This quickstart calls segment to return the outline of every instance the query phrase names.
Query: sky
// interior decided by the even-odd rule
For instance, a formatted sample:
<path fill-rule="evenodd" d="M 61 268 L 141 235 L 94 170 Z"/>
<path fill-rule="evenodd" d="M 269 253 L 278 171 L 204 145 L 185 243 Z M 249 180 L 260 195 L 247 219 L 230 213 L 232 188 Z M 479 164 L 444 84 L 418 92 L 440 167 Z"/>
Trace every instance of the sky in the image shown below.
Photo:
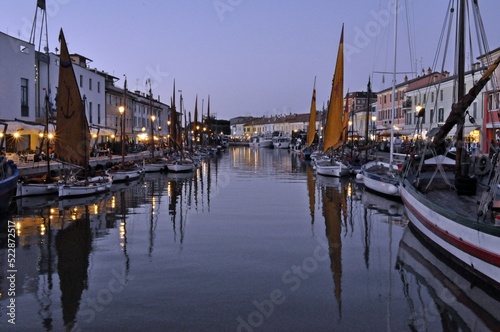
<path fill-rule="evenodd" d="M 369 77 L 375 92 L 391 87 L 394 58 L 394 0 L 264 0 L 46 0 L 49 51 L 54 52 L 59 47 L 58 34 L 63 29 L 70 53 L 77 53 L 91 59 L 90 67 L 106 72 L 120 79 L 115 85 L 122 87 L 125 75 L 129 89 L 147 92 L 146 80 L 151 78 L 153 95 L 168 104 L 173 93 L 174 79 L 177 102 L 181 90 L 186 111 L 194 113 L 195 96 L 198 96 L 198 110 L 206 113 L 209 95 L 211 115 L 227 120 L 239 116 L 265 116 L 309 112 L 313 83 L 316 78 L 317 104 L 319 109 L 329 98 L 342 25 L 344 29 L 345 84 L 343 92 L 366 91 Z M 411 79 L 433 65 L 441 32 L 450 0 L 399 0 L 397 53 L 396 60 L 397 81 L 401 82 L 405 74 Z M 37 0 L 3 0 L 0 15 L 0 31 L 28 41 L 37 5 Z M 480 0 L 483 19 L 491 50 L 500 47 L 500 22 L 498 15 L 500 4 L 499 0 Z M 467 54 L 472 59 L 480 54 Z M 43 38 L 42 49 L 48 42 Z M 446 70 L 454 72 L 449 65 Z"/>

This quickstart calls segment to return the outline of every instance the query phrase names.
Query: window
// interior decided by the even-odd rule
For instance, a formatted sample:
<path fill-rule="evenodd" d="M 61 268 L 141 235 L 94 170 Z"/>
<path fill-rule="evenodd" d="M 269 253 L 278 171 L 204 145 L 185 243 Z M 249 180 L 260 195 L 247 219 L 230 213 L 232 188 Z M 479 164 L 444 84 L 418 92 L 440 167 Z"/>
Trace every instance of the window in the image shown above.
<path fill-rule="evenodd" d="M 89 91 L 92 91 L 92 78 L 89 78 Z"/>
<path fill-rule="evenodd" d="M 434 101 L 434 93 L 432 90 L 431 95 L 431 103 L 435 102 Z"/>
<path fill-rule="evenodd" d="M 83 77 L 81 74 L 79 77 L 79 83 L 80 87 L 83 87 Z"/>
<path fill-rule="evenodd" d="M 100 124 L 101 124 L 101 108 L 99 103 L 97 106 L 97 117 L 98 115 L 97 123 Z"/>
<path fill-rule="evenodd" d="M 439 91 L 440 95 L 440 101 L 443 101 L 443 90 L 441 90 Z"/>
<path fill-rule="evenodd" d="M 438 111 L 438 122 L 444 122 L 444 108 L 439 108 Z"/>
<path fill-rule="evenodd" d="M 434 109 L 431 109 L 430 112 L 430 123 L 432 124 L 434 120 Z"/>
<path fill-rule="evenodd" d="M 100 81 L 98 81 L 97 84 L 97 92 L 100 93 L 101 91 L 100 92 L 101 88 Z"/>
<path fill-rule="evenodd" d="M 21 79 L 21 116 L 25 116 L 25 117 L 29 116 L 28 89 L 28 79 L 22 78 Z"/>
<path fill-rule="evenodd" d="M 89 123 L 92 124 L 93 122 L 92 102 L 89 102 Z"/>

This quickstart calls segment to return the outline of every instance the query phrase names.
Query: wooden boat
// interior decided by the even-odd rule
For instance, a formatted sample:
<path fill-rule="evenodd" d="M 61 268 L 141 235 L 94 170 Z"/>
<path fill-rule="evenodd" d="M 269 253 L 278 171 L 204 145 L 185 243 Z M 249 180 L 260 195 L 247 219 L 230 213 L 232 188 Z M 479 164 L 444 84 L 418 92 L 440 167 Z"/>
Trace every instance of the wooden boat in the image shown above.
<path fill-rule="evenodd" d="M 57 103 L 57 117 L 55 151 L 57 159 L 65 164 L 69 164 L 74 169 L 79 169 L 76 173 L 71 174 L 60 181 L 58 188 L 59 197 L 90 195 L 103 192 L 109 190 L 111 185 L 111 181 L 109 177 L 105 177 L 91 178 L 88 173 L 88 168 L 90 156 L 90 132 L 85 112 L 84 102 L 82 100 L 75 75 L 72 62 L 68 50 L 62 29 L 61 28 L 59 37 L 60 43 L 60 56 L 59 77 Z M 83 176 L 79 175 L 83 172 Z"/>
<path fill-rule="evenodd" d="M 420 158 L 415 158 L 405 165 L 402 177 L 401 196 L 411 224 L 429 243 L 445 253 L 454 261 L 477 277 L 483 279 L 496 288 L 500 288 L 500 228 L 496 222 L 499 216 L 497 209 L 498 201 L 497 191 L 500 178 L 500 165 L 497 149 L 493 155 L 490 173 L 485 176 L 472 175 L 471 169 L 462 164 L 467 155 L 463 154 L 462 131 L 466 111 L 489 80 L 500 62 L 500 58 L 488 60 L 489 67 L 465 95 L 464 80 L 465 75 L 463 66 L 458 66 L 458 97 L 446 121 L 431 138 Z M 445 138 L 455 125 L 457 125 L 456 159 L 454 166 L 445 165 L 442 161 L 447 150 Z M 466 2 L 461 0 L 459 10 L 459 27 L 466 26 L 465 18 Z M 460 41 L 458 62 L 463 64 L 464 54 L 464 29 L 459 30 L 463 33 L 456 39 Z M 469 5 L 479 12 L 477 1 Z M 433 163 L 429 162 L 428 156 L 433 157 Z"/>
<path fill-rule="evenodd" d="M 344 62 L 343 47 L 343 41 L 344 27 L 342 29 L 332 86 L 328 111 L 328 115 L 325 126 L 325 135 L 324 139 L 323 152 L 329 152 L 328 157 L 315 162 L 315 169 L 317 174 L 329 176 L 340 177 L 350 174 L 349 166 L 341 160 L 340 156 L 336 155 L 336 150 L 343 145 L 346 134 L 345 130 L 347 127 L 347 115 L 344 110 L 343 103 Z"/>
<path fill-rule="evenodd" d="M 46 149 L 46 168 L 44 176 L 24 177 L 20 177 L 17 185 L 16 198 L 23 197 L 45 195 L 52 195 L 58 193 L 58 185 L 59 177 L 55 177 L 51 172 L 49 150 L 50 152 L 50 140 L 48 139 L 49 133 L 49 116 L 50 110 L 49 93 L 49 89 L 45 91 L 44 102 L 45 122 L 42 139 L 45 143 Z M 50 60 L 47 64 L 47 85 L 50 85 L 49 79 L 50 65 Z M 45 37 L 48 42 L 48 36 L 47 25 L 45 25 Z M 45 49 L 47 58 L 51 58 L 48 53 L 49 51 L 48 45 Z M 41 30 L 40 34 L 42 34 Z"/>

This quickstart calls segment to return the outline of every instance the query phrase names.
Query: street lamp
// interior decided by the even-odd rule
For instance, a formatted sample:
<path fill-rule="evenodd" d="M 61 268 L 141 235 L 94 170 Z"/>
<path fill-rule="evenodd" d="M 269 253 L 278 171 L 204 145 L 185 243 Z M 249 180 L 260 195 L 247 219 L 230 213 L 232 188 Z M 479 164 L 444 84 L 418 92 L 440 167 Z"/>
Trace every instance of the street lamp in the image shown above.
<path fill-rule="evenodd" d="M 153 128 L 155 119 L 156 119 L 155 115 L 151 115 L 151 157 L 154 158 L 154 133 Z"/>
<path fill-rule="evenodd" d="M 372 121 L 372 127 L 373 133 L 372 138 L 373 136 L 373 141 L 375 141 L 375 123 L 377 118 L 376 115 L 372 115 L 371 119 Z"/>
<path fill-rule="evenodd" d="M 125 112 L 125 108 L 124 106 L 120 106 L 119 108 L 120 118 L 120 129 L 121 145 L 122 163 L 122 167 L 124 164 L 125 149 L 124 140 L 124 124 L 123 117 Z"/>

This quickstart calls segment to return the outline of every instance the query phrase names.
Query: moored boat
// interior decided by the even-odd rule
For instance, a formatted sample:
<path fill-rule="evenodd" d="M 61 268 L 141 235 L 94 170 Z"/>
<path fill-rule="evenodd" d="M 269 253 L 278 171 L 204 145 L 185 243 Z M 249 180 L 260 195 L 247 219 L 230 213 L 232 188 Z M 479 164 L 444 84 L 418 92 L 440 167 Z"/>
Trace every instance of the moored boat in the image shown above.
<path fill-rule="evenodd" d="M 272 137 L 268 136 L 260 135 L 254 135 L 256 136 L 252 136 L 250 142 L 249 141 L 249 146 L 255 148 L 269 148 L 273 147 L 273 142 Z"/>
<path fill-rule="evenodd" d="M 72 169 L 78 169 L 78 171 L 64 177 L 58 184 L 58 191 L 59 197 L 90 195 L 103 192 L 109 190 L 111 184 L 111 180 L 108 176 L 98 177 L 91 177 L 88 171 L 88 167 L 90 158 L 90 132 L 86 116 L 84 103 L 81 97 L 73 66 L 62 29 L 61 28 L 59 37 L 60 45 L 59 87 L 66 87 L 59 91 L 57 101 L 57 114 L 56 137 L 55 148 L 56 158 L 60 161 L 71 166 Z"/>
<path fill-rule="evenodd" d="M 490 171 L 486 176 L 479 176 L 469 164 L 466 168 L 463 161 L 469 161 L 468 156 L 463 150 L 463 126 L 468 108 L 487 84 L 500 62 L 500 57 L 496 59 L 488 59 L 489 67 L 465 95 L 464 82 L 465 72 L 463 66 L 458 66 L 457 98 L 446 121 L 428 141 L 422 154 L 410 160 L 403 170 L 400 192 L 409 219 L 414 228 L 428 242 L 443 252 L 453 260 L 476 277 L 484 280 L 500 290 L 500 228 L 497 222 L 499 215 L 497 206 L 500 199 L 497 193 L 500 177 L 500 164 L 498 156 L 498 150 L 493 147 L 493 156 Z M 457 130 L 454 136 L 456 140 L 455 164 L 446 166 L 445 156 L 449 148 L 446 144 L 446 136 L 457 125 Z M 459 27 L 471 26 L 465 19 L 466 1 L 459 1 Z M 460 29 L 461 34 L 457 39 L 461 44 L 458 59 L 464 59 L 464 29 Z M 471 6 L 479 13 L 478 3 L 474 2 Z M 428 163 L 428 157 L 433 157 L 434 163 Z"/>

